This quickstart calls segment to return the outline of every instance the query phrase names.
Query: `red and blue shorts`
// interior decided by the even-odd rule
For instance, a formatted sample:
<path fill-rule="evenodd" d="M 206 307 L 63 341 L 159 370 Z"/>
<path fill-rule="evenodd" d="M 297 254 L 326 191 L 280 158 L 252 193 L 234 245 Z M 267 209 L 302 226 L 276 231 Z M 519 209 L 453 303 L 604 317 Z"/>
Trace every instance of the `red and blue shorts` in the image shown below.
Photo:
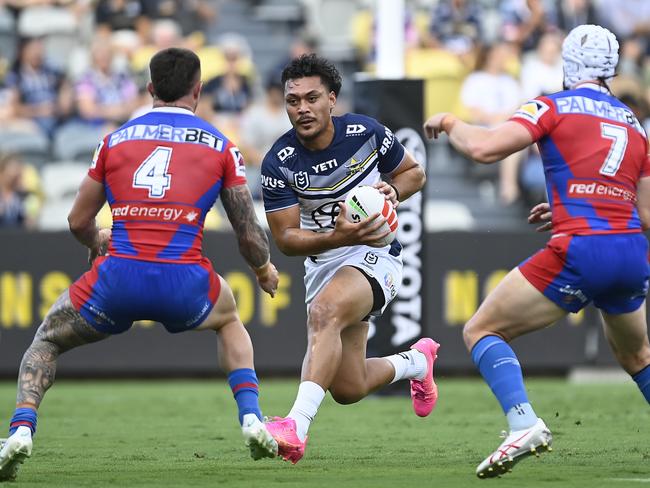
<path fill-rule="evenodd" d="M 221 287 L 219 277 L 206 257 L 198 264 L 184 264 L 151 262 L 125 258 L 107 256 L 96 258 L 91 269 L 70 286 L 70 298 L 75 308 L 93 328 L 103 333 L 116 334 L 127 331 L 135 320 L 152 320 L 162 323 L 169 332 L 175 333 L 193 329 L 202 323 L 211 311 L 218 298 Z"/>
<path fill-rule="evenodd" d="M 577 312 L 593 301 L 594 305 L 607 313 L 616 314 L 628 313 L 637 310 L 644 302 L 648 289 L 648 281 L 650 274 L 648 259 L 648 241 L 642 233 L 629 234 L 606 234 L 575 236 L 559 236 L 551 239 L 544 248 L 520 264 L 519 269 L 527 280 L 548 298 L 562 308 L 570 312 Z"/>

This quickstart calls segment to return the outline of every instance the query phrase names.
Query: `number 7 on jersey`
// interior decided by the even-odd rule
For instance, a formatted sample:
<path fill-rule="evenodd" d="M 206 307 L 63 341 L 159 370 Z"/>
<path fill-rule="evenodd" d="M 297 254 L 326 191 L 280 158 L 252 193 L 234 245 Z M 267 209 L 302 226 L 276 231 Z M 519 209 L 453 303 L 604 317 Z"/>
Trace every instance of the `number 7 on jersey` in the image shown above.
<path fill-rule="evenodd" d="M 134 173 L 133 180 L 133 187 L 138 188 L 149 189 L 149 198 L 164 198 L 166 191 L 171 187 L 171 176 L 167 172 L 172 153 L 172 148 L 162 146 L 158 146 L 141 164 Z"/>

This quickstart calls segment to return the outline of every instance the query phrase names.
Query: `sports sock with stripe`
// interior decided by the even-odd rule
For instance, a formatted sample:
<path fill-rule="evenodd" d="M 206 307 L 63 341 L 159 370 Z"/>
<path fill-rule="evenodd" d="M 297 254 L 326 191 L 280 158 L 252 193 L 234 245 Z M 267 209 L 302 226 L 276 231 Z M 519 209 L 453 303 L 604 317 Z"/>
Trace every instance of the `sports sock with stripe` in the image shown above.
<path fill-rule="evenodd" d="M 428 366 L 426 357 L 422 352 L 412 349 L 394 355 L 383 357 L 392 364 L 395 370 L 395 375 L 391 382 L 392 383 L 404 379 L 412 379 L 423 380 L 426 376 Z"/>
<path fill-rule="evenodd" d="M 242 423 L 244 414 L 253 413 L 261 420 L 263 420 L 258 400 L 258 380 L 255 371 L 249 368 L 242 368 L 231 371 L 228 376 L 228 382 L 232 391 L 238 407 L 240 424 Z"/>
<path fill-rule="evenodd" d="M 35 408 L 23 407 L 16 408 L 13 416 L 10 422 L 9 433 L 10 436 L 13 435 L 20 426 L 26 426 L 30 428 L 32 435 L 35 433 L 37 424 L 37 412 Z"/>
<path fill-rule="evenodd" d="M 472 359 L 486 382 L 499 402 L 507 418 L 511 430 L 519 430 L 535 425 L 537 417 L 528 400 L 525 388 L 520 364 L 513 350 L 507 343 L 497 336 L 486 336 L 477 342 L 472 349 Z"/>

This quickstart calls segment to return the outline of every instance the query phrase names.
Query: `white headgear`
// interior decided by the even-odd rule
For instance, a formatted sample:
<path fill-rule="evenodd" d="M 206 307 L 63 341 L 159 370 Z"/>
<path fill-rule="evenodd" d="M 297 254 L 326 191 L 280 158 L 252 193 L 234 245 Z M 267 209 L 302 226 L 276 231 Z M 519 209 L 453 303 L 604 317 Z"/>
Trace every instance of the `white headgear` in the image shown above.
<path fill-rule="evenodd" d="M 615 69 L 619 58 L 618 53 L 619 45 L 615 35 L 605 28 L 597 25 L 579 25 L 572 30 L 565 39 L 562 46 L 562 52 L 565 86 L 570 89 L 582 81 L 612 78 L 615 74 Z"/>

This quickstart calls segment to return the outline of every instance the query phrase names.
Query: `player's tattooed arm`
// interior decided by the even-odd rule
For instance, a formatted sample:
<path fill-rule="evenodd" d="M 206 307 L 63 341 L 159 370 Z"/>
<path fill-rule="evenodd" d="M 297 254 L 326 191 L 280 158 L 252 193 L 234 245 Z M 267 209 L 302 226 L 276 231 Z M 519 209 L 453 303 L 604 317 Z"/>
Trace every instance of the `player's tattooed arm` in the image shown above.
<path fill-rule="evenodd" d="M 57 359 L 61 353 L 80 345 L 97 341 L 109 336 L 95 331 L 81 316 L 74 308 L 66 291 L 59 298 L 50 310 L 36 333 L 32 343 L 25 353 L 21 363 L 18 381 L 17 404 L 39 406 L 45 393 L 54 382 Z"/>
<path fill-rule="evenodd" d="M 262 267 L 270 260 L 269 242 L 266 234 L 258 220 L 254 210 L 252 197 L 247 185 L 238 185 L 223 189 L 220 194 L 224 208 L 238 240 L 240 252 L 249 265 L 255 269 Z"/>

